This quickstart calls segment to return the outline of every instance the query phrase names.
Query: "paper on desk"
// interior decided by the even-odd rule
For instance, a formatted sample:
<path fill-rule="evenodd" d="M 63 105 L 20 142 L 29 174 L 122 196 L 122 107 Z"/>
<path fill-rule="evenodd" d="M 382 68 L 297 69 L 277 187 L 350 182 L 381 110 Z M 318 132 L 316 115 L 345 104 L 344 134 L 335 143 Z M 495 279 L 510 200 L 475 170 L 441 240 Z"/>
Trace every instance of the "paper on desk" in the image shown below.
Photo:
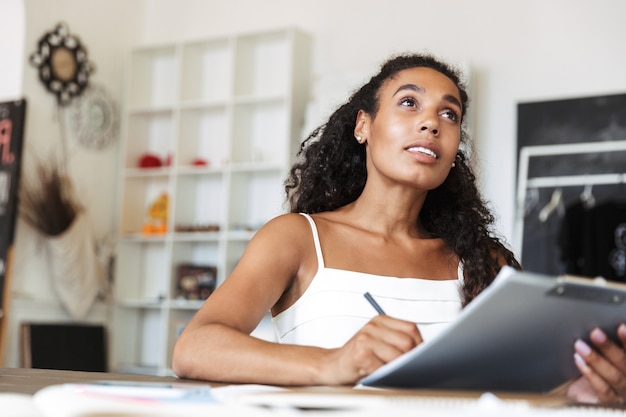
<path fill-rule="evenodd" d="M 26 394 L 8 393 L 0 393 L 0 416 L 7 417 L 45 417 L 36 406 L 31 396 Z"/>
<path fill-rule="evenodd" d="M 257 384 L 237 384 L 233 385 L 228 385 L 212 388 L 212 396 L 219 401 L 226 402 L 236 402 L 251 395 L 255 395 L 268 394 L 289 391 L 285 388 L 276 386 Z"/>
<path fill-rule="evenodd" d="M 591 417 L 626 416 L 626 410 L 616 410 L 604 408 L 584 407 L 575 408 L 569 407 L 557 408 L 549 406 L 538 406 L 521 399 L 502 399 L 491 393 L 487 392 L 476 398 L 448 396 L 424 396 L 414 393 L 386 395 L 383 390 L 375 390 L 368 396 L 356 389 L 355 392 L 326 390 L 322 389 L 280 390 L 267 389 L 256 392 L 252 389 L 237 398 L 240 404 L 255 405 L 281 411 L 282 415 L 305 415 L 309 417 L 377 417 L 383 415 L 391 415 L 395 417 L 413 417 L 420 415 L 431 417 L 500 417 L 504 415 L 508 417 Z"/>
<path fill-rule="evenodd" d="M 44 417 L 94 417 L 116 415 L 127 417 L 146 417 L 150 416 L 159 417 L 204 417 L 216 415 L 226 417 L 234 416 L 261 417 L 272 415 L 268 409 L 218 401 L 209 395 L 205 399 L 200 395 L 185 396 L 173 393 L 164 394 L 161 387 L 157 387 L 152 393 L 147 386 L 140 386 L 136 391 L 129 387 L 126 392 L 105 388 L 98 386 L 93 389 L 77 389 L 75 384 L 66 384 L 49 386 L 37 392 L 33 397 L 34 404 Z M 81 384 L 83 387 L 88 384 Z"/>
<path fill-rule="evenodd" d="M 396 417 L 413 417 L 418 414 L 433 417 L 497 417 L 575 417 L 626 416 L 626 411 L 597 408 L 545 408 L 533 406 L 528 402 L 520 400 L 503 400 L 488 392 L 477 399 L 457 397 L 431 397 L 415 395 L 365 395 L 357 391 L 338 394 L 316 390 L 289 390 L 277 387 L 260 385 L 235 385 L 211 389 L 208 400 L 173 393 L 163 396 L 158 391 L 144 392 L 139 396 L 133 394 L 78 391 L 71 384 L 50 386 L 41 390 L 34 395 L 33 402 L 40 414 L 18 414 L 14 417 L 109 417 L 113 415 L 120 417 L 206 417 L 217 416 L 224 417 L 237 416 L 256 417 L 277 416 L 338 417 L 379 417 L 384 414 Z M 0 415 L 5 416 L 2 412 L 7 408 L 0 408 Z"/>

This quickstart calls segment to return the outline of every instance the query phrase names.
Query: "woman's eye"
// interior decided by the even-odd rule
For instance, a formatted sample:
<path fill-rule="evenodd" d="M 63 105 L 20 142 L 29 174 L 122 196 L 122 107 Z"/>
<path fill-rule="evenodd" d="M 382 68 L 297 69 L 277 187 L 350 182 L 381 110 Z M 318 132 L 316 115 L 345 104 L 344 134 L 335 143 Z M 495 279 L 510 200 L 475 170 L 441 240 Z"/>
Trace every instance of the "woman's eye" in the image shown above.
<path fill-rule="evenodd" d="M 442 113 L 443 117 L 444 117 L 456 122 L 459 119 L 458 114 L 456 111 L 452 110 L 447 110 Z"/>
<path fill-rule="evenodd" d="M 414 98 L 410 97 L 406 97 L 401 100 L 400 103 L 403 106 L 411 107 L 415 107 L 416 105 L 416 101 Z"/>

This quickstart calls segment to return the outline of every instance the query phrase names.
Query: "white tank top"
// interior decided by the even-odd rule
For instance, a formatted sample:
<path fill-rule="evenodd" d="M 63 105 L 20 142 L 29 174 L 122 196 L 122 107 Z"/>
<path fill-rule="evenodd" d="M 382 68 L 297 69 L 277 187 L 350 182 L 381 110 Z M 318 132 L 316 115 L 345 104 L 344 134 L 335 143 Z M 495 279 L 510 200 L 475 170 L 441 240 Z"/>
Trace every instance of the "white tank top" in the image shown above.
<path fill-rule="evenodd" d="M 375 275 L 325 267 L 316 226 L 310 215 L 302 214 L 308 219 L 311 226 L 318 262 L 318 269 L 309 286 L 298 300 L 287 309 L 272 318 L 277 340 L 282 343 L 333 348 L 342 346 L 377 313 L 364 297 L 364 292 L 369 292 L 387 314 L 391 317 L 412 321 L 416 323 L 425 341 L 437 334 L 457 318 L 462 306 L 460 289 L 463 278 L 462 266 L 459 265 L 457 279 L 445 280 L 433 280 L 414 278 L 401 278 Z"/>

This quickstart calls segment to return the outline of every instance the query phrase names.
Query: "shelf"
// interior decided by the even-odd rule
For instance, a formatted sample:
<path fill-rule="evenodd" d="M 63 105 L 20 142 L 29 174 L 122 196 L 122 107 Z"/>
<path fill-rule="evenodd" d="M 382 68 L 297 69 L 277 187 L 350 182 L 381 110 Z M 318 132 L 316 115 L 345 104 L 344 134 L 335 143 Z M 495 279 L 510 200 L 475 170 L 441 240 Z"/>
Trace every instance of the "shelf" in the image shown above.
<path fill-rule="evenodd" d="M 257 229 L 270 219 L 286 211 L 283 206 L 284 198 L 283 179 L 284 175 L 280 172 L 270 171 L 260 171 L 258 172 L 233 172 L 231 176 L 231 191 L 229 205 L 228 229 Z"/>
<path fill-rule="evenodd" d="M 168 246 L 163 242 L 144 242 L 139 244 L 132 242 L 120 241 L 117 248 L 118 254 L 116 262 L 117 271 L 123 270 L 124 274 L 116 276 L 114 292 L 115 300 L 122 303 L 127 302 L 133 302 L 137 300 L 150 300 L 154 302 L 168 298 L 169 293 L 170 271 L 168 252 Z"/>
<path fill-rule="evenodd" d="M 173 235 L 174 242 L 218 242 L 221 237 L 221 232 L 178 232 Z"/>
<path fill-rule="evenodd" d="M 290 61 L 292 54 L 290 53 L 291 41 L 290 33 L 286 31 L 276 31 L 276 32 L 264 34 L 260 36 L 254 35 L 242 37 L 237 39 L 235 59 L 235 83 L 234 96 L 273 94 L 287 94 L 289 90 L 289 83 L 292 65 Z"/>
<path fill-rule="evenodd" d="M 174 310 L 190 310 L 194 312 L 194 313 L 201 307 L 205 300 L 178 300 L 176 299 L 169 302 L 169 307 Z"/>
<path fill-rule="evenodd" d="M 212 226 L 223 227 L 223 220 L 227 209 L 226 204 L 226 192 L 221 174 L 211 174 L 213 175 L 181 176 L 177 177 L 175 201 L 173 215 L 173 226 L 172 230 L 177 231 L 181 227 L 207 227 Z"/>
<path fill-rule="evenodd" d="M 164 304 L 163 300 L 156 300 L 134 299 L 130 299 L 126 300 L 123 300 L 116 303 L 117 306 L 128 309 L 136 309 L 159 310 L 164 308 Z"/>
<path fill-rule="evenodd" d="M 286 95 L 282 94 L 257 94 L 253 95 L 238 96 L 233 99 L 233 105 L 263 105 L 275 103 L 280 103 L 290 98 Z"/>
<path fill-rule="evenodd" d="M 124 163 L 125 168 L 135 168 L 139 167 L 140 158 L 146 154 L 152 154 L 158 157 L 162 165 L 166 165 L 167 159 L 174 156 L 174 117 L 172 111 L 161 111 L 144 114 L 133 114 L 128 117 L 127 138 L 127 143 L 125 152 Z"/>
<path fill-rule="evenodd" d="M 183 46 L 182 59 L 183 73 L 181 81 L 181 102 L 193 101 L 224 100 L 229 99 L 232 86 L 232 54 L 231 41 L 227 39 L 219 39 L 211 41 L 191 43 Z"/>
<path fill-rule="evenodd" d="M 185 241 L 183 242 L 176 242 L 173 248 L 172 257 L 172 263 L 175 268 L 180 264 L 190 263 L 198 265 L 219 266 L 219 261 L 220 251 L 219 242 L 213 241 Z M 172 289 L 171 294 L 174 294 L 175 279 L 172 279 Z"/>
<path fill-rule="evenodd" d="M 248 229 L 242 230 L 236 229 L 232 229 L 227 232 L 227 237 L 228 241 L 233 242 L 247 242 L 253 237 L 257 230 L 252 230 Z"/>
<path fill-rule="evenodd" d="M 177 166 L 193 166 L 194 161 L 202 161 L 212 168 L 220 168 L 227 164 L 229 159 L 229 151 L 228 146 L 229 140 L 228 109 L 223 106 L 215 106 L 181 110 L 180 135 L 177 152 Z"/>
<path fill-rule="evenodd" d="M 149 235 L 141 233 L 128 233 L 126 234 L 121 234 L 118 239 L 118 243 L 122 244 L 123 243 L 131 244 L 132 243 L 138 244 L 153 243 L 160 243 L 164 244 L 169 234 L 155 234 Z"/>
<path fill-rule="evenodd" d="M 160 367 L 155 365 L 151 366 L 139 366 L 135 364 L 122 364 L 118 367 L 113 369 L 113 372 L 118 373 L 122 373 L 139 375 L 154 376 L 170 376 L 167 374 L 162 374 L 162 371 Z"/>
<path fill-rule="evenodd" d="M 223 175 L 225 172 L 225 168 L 218 168 L 207 166 L 193 166 L 180 166 L 176 167 L 176 173 L 174 173 L 180 177 L 189 176 L 195 176 L 218 175 Z"/>
<path fill-rule="evenodd" d="M 290 149 L 285 147 L 283 143 L 285 137 L 289 136 L 290 121 L 287 110 L 288 102 L 281 100 L 262 103 L 254 103 L 237 105 L 234 110 L 233 135 L 231 145 L 232 163 L 251 162 L 278 163 L 283 161 L 290 156 L 286 154 Z"/>
<path fill-rule="evenodd" d="M 171 174 L 171 167 L 160 167 L 158 168 L 129 168 L 125 169 L 124 175 L 129 179 L 136 178 L 158 178 L 167 179 Z"/>
<path fill-rule="evenodd" d="M 176 80 L 177 59 L 176 46 L 168 46 L 170 47 L 149 48 L 135 51 L 132 58 L 128 98 L 129 108 L 164 106 L 172 106 L 176 101 L 176 96 L 177 84 L 172 80 Z"/>
<path fill-rule="evenodd" d="M 149 105 L 151 106 L 134 107 L 128 110 L 128 116 L 141 117 L 148 117 L 152 115 L 159 114 L 166 114 L 174 112 L 177 109 L 171 105 Z"/>
<path fill-rule="evenodd" d="M 165 368 L 163 360 L 167 347 L 161 341 L 166 339 L 163 327 L 165 314 L 162 309 L 140 309 L 118 308 L 114 310 L 115 334 L 120 335 L 112 338 L 112 346 L 113 364 L 110 369 L 140 369 L 151 370 L 151 374 L 158 374 L 161 369 Z"/>
<path fill-rule="evenodd" d="M 162 375 L 170 373 L 173 346 L 180 332 L 202 305 L 203 300 L 183 299 L 207 294 L 193 289 L 186 293 L 180 287 L 182 265 L 208 267 L 204 271 L 219 287 L 234 269 L 250 240 L 260 227 L 275 216 L 285 213 L 283 183 L 298 149 L 310 82 L 309 43 L 308 37 L 293 28 L 138 48 L 131 51 L 127 75 L 122 128 L 120 183 L 118 195 L 118 238 L 116 250 L 111 368 Z M 149 217 L 154 203 L 162 196 L 167 196 L 167 215 L 151 235 L 145 232 L 154 221 Z M 153 157 L 157 167 L 143 168 L 139 163 L 147 156 Z M 265 330 L 256 334 L 269 334 L 264 320 Z"/>
<path fill-rule="evenodd" d="M 124 182 L 122 197 L 122 211 L 124 214 L 121 220 L 120 229 L 120 235 L 124 236 L 140 234 L 145 223 L 152 203 L 157 199 L 164 194 L 171 195 L 171 185 L 170 178 L 158 175 L 159 176 L 139 176 L 127 177 Z"/>
<path fill-rule="evenodd" d="M 260 173 L 273 173 L 280 174 L 286 170 L 284 166 L 276 163 L 270 162 L 240 162 L 231 164 L 230 169 L 230 173 L 247 173 L 251 174 Z"/>

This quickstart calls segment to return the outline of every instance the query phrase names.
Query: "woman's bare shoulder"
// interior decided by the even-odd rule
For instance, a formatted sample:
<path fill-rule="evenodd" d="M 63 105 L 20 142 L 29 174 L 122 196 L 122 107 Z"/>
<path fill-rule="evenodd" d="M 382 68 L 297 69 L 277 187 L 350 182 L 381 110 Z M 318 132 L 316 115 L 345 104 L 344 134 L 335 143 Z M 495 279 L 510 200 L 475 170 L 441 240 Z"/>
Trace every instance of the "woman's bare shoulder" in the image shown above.
<path fill-rule="evenodd" d="M 273 218 L 258 230 L 252 241 L 273 241 L 277 247 L 283 247 L 286 245 L 293 245 L 303 241 L 306 237 L 311 236 L 311 227 L 305 217 L 296 213 L 286 213 Z"/>
<path fill-rule="evenodd" d="M 265 230 L 269 229 L 273 231 L 278 231 L 283 230 L 295 232 L 301 232 L 306 230 L 310 230 L 309 224 L 305 216 L 297 213 L 285 213 L 277 216 L 268 221 L 260 230 Z"/>
<path fill-rule="evenodd" d="M 252 270 L 256 270 L 260 267 L 267 271 L 272 271 L 275 280 L 285 279 L 283 283 L 276 286 L 284 289 L 290 285 L 287 281 L 294 279 L 297 275 L 310 261 L 312 254 L 314 255 L 313 240 L 310 226 L 304 216 L 297 214 L 290 213 L 277 216 L 269 221 L 262 227 L 258 231 L 248 244 L 243 256 L 239 263 L 242 267 L 238 270 L 244 270 L 248 267 Z"/>

